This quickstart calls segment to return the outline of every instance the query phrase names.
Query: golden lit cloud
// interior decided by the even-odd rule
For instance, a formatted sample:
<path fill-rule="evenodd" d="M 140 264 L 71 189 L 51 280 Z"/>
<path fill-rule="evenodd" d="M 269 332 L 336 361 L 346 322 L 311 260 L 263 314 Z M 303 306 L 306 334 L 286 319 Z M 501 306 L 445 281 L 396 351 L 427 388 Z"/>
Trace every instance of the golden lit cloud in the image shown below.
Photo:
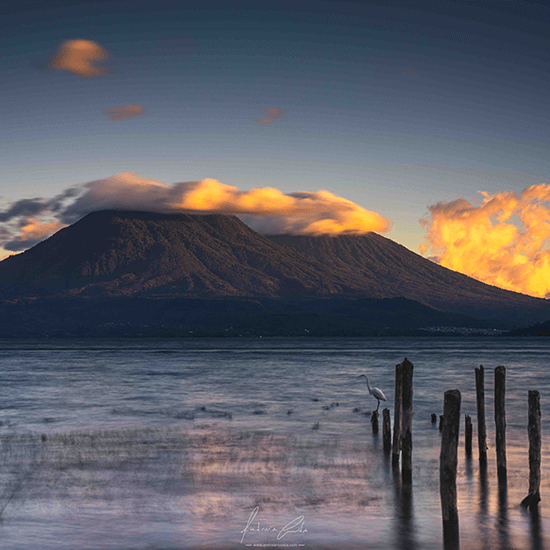
<path fill-rule="evenodd" d="M 107 68 L 95 66 L 96 62 L 103 61 L 108 58 L 108 54 L 106 50 L 93 41 L 78 39 L 80 40 L 69 40 L 62 43 L 57 52 L 50 62 L 49 67 L 53 69 L 69 71 L 81 77 L 91 77 L 100 75 L 107 72 Z"/>
<path fill-rule="evenodd" d="M 446 267 L 455 270 L 492 285 L 538 297 L 550 297 L 550 252 L 547 248 L 550 243 L 550 185 L 542 183 L 524 189 L 519 195 L 514 192 L 504 192 L 493 195 L 481 191 L 483 198 L 481 205 L 474 205 L 462 198 L 448 203 L 441 202 L 429 207 L 429 218 L 420 221 L 427 229 L 426 241 L 421 247 L 421 253 L 431 252 L 437 262 Z"/>
<path fill-rule="evenodd" d="M 220 213 L 238 215 L 250 226 L 265 234 L 278 234 L 283 233 L 313 235 L 363 234 L 372 231 L 384 232 L 390 229 L 391 222 L 376 212 L 370 211 L 348 200 L 326 191 L 284 193 L 277 189 L 269 187 L 252 189 L 244 191 L 213 179 L 175 183 L 171 186 L 159 181 L 146 179 L 132 173 L 122 173 L 115 176 L 90 182 L 78 187 L 71 187 L 51 199 L 42 198 L 22 199 L 13 203 L 5 210 L 0 212 L 0 245 L 4 250 L 17 251 L 26 249 L 68 224 L 73 223 L 90 212 L 109 209 L 132 210 L 165 213 Z"/>
<path fill-rule="evenodd" d="M 106 114 L 110 121 L 118 121 L 123 120 L 137 116 L 142 115 L 145 111 L 142 105 L 138 105 L 130 104 L 125 106 L 117 107 L 111 107 L 106 110 Z"/>
<path fill-rule="evenodd" d="M 284 193 L 274 188 L 258 188 L 242 191 L 235 187 L 224 184 L 214 179 L 177 183 L 171 186 L 157 181 L 142 178 L 132 173 L 123 173 L 113 177 L 85 184 L 86 192 L 67 208 L 63 220 L 71 222 L 87 212 L 104 209 L 115 209 L 155 211 L 159 212 L 220 213 L 248 216 L 247 220 L 254 227 L 261 226 L 263 233 L 324 234 L 360 234 L 372 231 L 388 231 L 391 222 L 379 214 L 365 209 L 354 203 L 327 191 Z M 256 218 L 262 218 L 260 225 L 255 223 Z"/>
<path fill-rule="evenodd" d="M 19 232 L 15 237 L 10 233 L 9 241 L 3 244 L 3 249 L 15 252 L 24 250 L 36 244 L 66 226 L 67 225 L 58 221 L 49 222 L 45 222 L 32 218 L 22 219 L 19 225 Z"/>
<path fill-rule="evenodd" d="M 266 108 L 264 109 L 266 117 L 262 119 L 257 119 L 256 122 L 263 124 L 269 124 L 277 121 L 284 115 L 284 111 L 282 109 L 274 108 Z"/>

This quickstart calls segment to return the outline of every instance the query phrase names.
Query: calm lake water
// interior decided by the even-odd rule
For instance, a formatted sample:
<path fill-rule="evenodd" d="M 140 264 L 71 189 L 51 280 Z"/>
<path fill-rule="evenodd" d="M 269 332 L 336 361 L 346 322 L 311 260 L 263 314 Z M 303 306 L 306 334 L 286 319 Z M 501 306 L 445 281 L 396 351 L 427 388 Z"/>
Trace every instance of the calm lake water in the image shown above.
<path fill-rule="evenodd" d="M 550 482 L 548 478 L 550 402 L 550 340 L 489 338 L 364 339 L 293 339 L 0 341 L 0 547 L 4 549 L 236 549 L 245 547 L 327 549 L 434 549 L 443 547 L 439 493 L 440 432 L 431 422 L 431 413 L 442 414 L 444 390 L 457 388 L 462 392 L 462 415 L 470 413 L 474 426 L 474 452 L 472 460 L 465 459 L 462 418 L 457 481 L 460 523 L 460 542 L 462 549 L 507 548 L 525 549 L 550 547 Z M 386 394 L 392 415 L 395 365 L 407 357 L 414 365 L 413 490 L 404 490 L 383 451 L 381 436 L 373 436 L 368 413 L 377 406 L 358 374 L 364 373 Z M 540 390 L 543 427 L 543 475 L 539 518 L 535 518 L 518 507 L 528 488 L 527 390 Z M 500 499 L 497 491 L 493 411 L 493 369 L 500 364 L 506 366 L 508 490 Z M 474 368 L 484 364 L 489 462 L 487 478 L 480 477 L 478 468 Z"/>

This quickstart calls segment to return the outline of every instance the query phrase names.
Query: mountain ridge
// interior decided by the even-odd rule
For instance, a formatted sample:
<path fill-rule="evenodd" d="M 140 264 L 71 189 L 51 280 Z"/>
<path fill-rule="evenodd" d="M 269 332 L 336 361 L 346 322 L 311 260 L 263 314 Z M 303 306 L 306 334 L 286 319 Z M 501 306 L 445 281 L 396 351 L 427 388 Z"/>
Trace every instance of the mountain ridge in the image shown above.
<path fill-rule="evenodd" d="M 240 299 L 294 300 L 310 312 L 312 304 L 306 306 L 304 300 L 345 299 L 349 312 L 358 308 L 351 301 L 362 299 L 392 299 L 403 298 L 417 302 L 434 310 L 472 316 L 514 327 L 545 321 L 550 318 L 550 302 L 490 286 L 433 263 L 389 239 L 374 233 L 358 236 L 261 236 L 233 215 L 164 214 L 126 211 L 102 211 L 92 213 L 21 254 L 0 261 L 0 301 L 70 299 L 143 298 L 170 300 L 181 299 L 227 300 Z"/>
<path fill-rule="evenodd" d="M 353 287 L 370 287 L 374 297 L 386 298 L 403 297 L 420 302 L 433 308 L 479 316 L 483 318 L 497 318 L 505 307 L 517 310 L 518 322 L 524 322 L 521 307 L 541 312 L 543 319 L 548 313 L 549 301 L 498 288 L 482 282 L 434 263 L 411 251 L 402 245 L 375 233 L 362 236 L 341 235 L 337 237 L 323 236 L 318 237 L 281 235 L 269 235 L 270 239 L 277 244 L 296 251 L 307 257 L 330 267 L 332 272 L 340 278 L 346 278 Z"/>
<path fill-rule="evenodd" d="M 247 226 L 234 216 L 211 215 L 164 214 L 108 211 L 101 211 L 87 216 L 25 252 L 0 262 L 0 298 L 58 295 L 124 295 L 161 293 L 166 295 L 209 296 L 277 296 L 298 291 L 318 295 L 335 294 L 345 290 L 345 284 L 339 284 L 329 273 L 320 278 L 316 266 L 295 253 L 279 247 Z"/>

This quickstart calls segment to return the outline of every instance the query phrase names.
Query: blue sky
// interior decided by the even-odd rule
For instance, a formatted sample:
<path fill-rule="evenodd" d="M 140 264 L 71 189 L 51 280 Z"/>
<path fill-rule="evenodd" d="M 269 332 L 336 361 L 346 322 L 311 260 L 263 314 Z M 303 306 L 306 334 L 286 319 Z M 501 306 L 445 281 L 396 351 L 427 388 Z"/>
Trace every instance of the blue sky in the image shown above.
<path fill-rule="evenodd" d="M 493 193 L 520 190 L 549 180 L 550 139 L 548 7 L 534 2 L 415 2 L 237 2 L 153 2 L 133 1 L 113 2 L 29 2 L 0 7 L 0 144 L 0 209 L 21 198 L 52 197 L 69 187 L 127 172 L 167 183 L 213 178 L 241 189 L 272 186 L 286 193 L 324 189 L 383 215 L 394 223 L 387 236 L 417 252 L 425 231 L 418 221 L 434 203 L 462 198 L 477 200 L 477 189 Z M 62 42 L 76 39 L 93 41 L 109 52 L 106 75 L 84 79 L 68 71 L 46 69 Z M 108 119 L 106 109 L 130 104 L 144 106 L 144 114 L 116 122 Z M 258 124 L 266 108 L 282 109 L 285 115 L 271 124 Z"/>

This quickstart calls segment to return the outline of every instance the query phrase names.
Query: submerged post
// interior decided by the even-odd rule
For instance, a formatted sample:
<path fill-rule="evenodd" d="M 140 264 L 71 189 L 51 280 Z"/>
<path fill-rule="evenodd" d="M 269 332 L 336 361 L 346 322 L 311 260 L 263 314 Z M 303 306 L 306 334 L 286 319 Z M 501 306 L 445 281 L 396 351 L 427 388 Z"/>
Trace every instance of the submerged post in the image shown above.
<path fill-rule="evenodd" d="M 413 410 L 413 365 L 406 357 L 402 364 L 403 368 L 402 393 L 402 470 L 402 484 L 412 484 L 412 432 Z"/>
<path fill-rule="evenodd" d="M 390 411 L 388 408 L 383 408 L 383 420 L 382 424 L 383 432 L 383 445 L 385 454 L 391 452 L 391 432 Z"/>
<path fill-rule="evenodd" d="M 496 441 L 497 469 L 497 473 L 499 485 L 506 484 L 507 478 L 506 453 L 506 432 L 505 403 L 505 378 L 506 370 L 504 366 L 498 366 L 495 370 L 494 405 L 495 409 Z"/>
<path fill-rule="evenodd" d="M 398 465 L 399 461 L 399 456 L 401 449 L 401 433 L 402 411 L 402 377 L 403 369 L 402 364 L 397 364 L 395 367 L 395 386 L 394 409 L 394 426 L 393 439 L 392 460 L 392 464 L 394 467 Z"/>
<path fill-rule="evenodd" d="M 465 415 L 465 453 L 469 458 L 472 454 L 472 423 L 470 415 Z"/>
<path fill-rule="evenodd" d="M 379 420 L 379 415 L 378 411 L 373 411 L 371 417 L 371 421 L 373 434 L 378 434 L 379 429 L 379 425 L 378 418 Z"/>
<path fill-rule="evenodd" d="M 461 397 L 460 390 L 446 390 L 444 400 L 444 419 L 441 442 L 440 463 L 440 493 L 443 527 L 443 531 L 445 547 L 458 547 L 459 533 L 459 522 L 457 504 L 456 475 L 457 471 L 457 456 L 459 432 Z"/>
<path fill-rule="evenodd" d="M 481 466 L 486 466 L 487 462 L 486 426 L 485 421 L 484 383 L 484 370 L 482 364 L 480 367 L 475 369 L 477 405 L 478 444 L 479 454 L 479 461 Z"/>
<path fill-rule="evenodd" d="M 540 400 L 539 391 L 528 391 L 528 424 L 529 446 L 529 494 L 521 501 L 521 506 L 528 507 L 531 511 L 535 511 L 541 499 L 540 494 L 541 456 L 541 423 Z"/>
<path fill-rule="evenodd" d="M 432 413 L 431 416 L 431 420 L 432 424 L 435 424 L 437 421 L 437 415 L 434 413 Z"/>

